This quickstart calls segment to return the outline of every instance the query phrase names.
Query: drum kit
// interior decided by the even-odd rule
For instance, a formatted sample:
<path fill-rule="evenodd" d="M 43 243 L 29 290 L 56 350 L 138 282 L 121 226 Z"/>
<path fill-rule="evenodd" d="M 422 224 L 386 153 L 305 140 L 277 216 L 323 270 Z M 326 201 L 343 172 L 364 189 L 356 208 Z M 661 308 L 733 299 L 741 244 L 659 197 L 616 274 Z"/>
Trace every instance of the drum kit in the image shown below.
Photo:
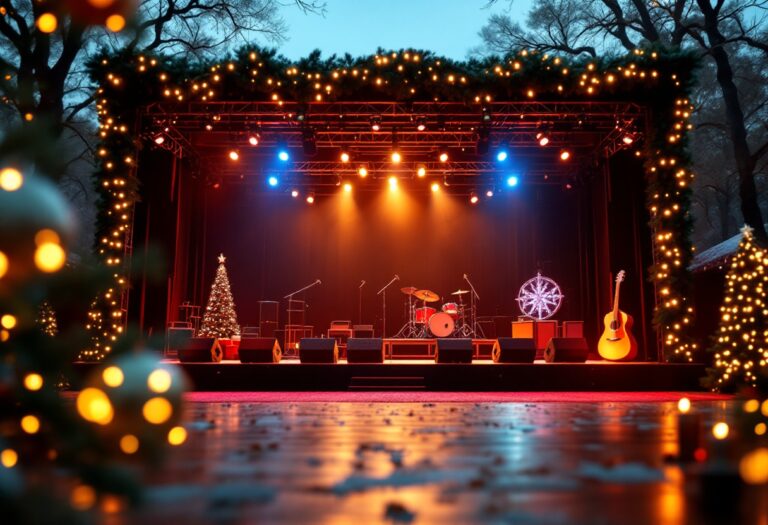
<path fill-rule="evenodd" d="M 394 338 L 469 337 L 475 335 L 471 323 L 472 315 L 472 306 L 464 304 L 464 295 L 469 294 L 470 290 L 459 289 L 449 294 L 456 298 L 449 302 L 443 303 L 439 311 L 436 307 L 428 305 L 439 302 L 441 297 L 433 291 L 414 287 L 404 287 L 399 290 L 407 297 L 408 320 Z"/>

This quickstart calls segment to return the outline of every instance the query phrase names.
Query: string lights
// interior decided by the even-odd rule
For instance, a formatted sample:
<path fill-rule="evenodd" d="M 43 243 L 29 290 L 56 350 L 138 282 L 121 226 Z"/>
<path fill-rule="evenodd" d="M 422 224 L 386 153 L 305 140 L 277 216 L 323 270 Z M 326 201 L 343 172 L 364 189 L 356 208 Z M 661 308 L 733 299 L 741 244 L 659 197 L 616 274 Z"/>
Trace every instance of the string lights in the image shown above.
<path fill-rule="evenodd" d="M 710 372 L 711 387 L 720 390 L 729 390 L 739 385 L 756 386 L 760 375 L 768 369 L 768 250 L 762 248 L 756 244 L 752 230 L 748 225 L 742 228 L 742 238 L 726 276 L 726 288 L 722 306 L 720 324 L 715 347 L 715 358 L 714 367 Z"/>
<path fill-rule="evenodd" d="M 96 94 L 100 138 L 98 175 L 104 207 L 101 214 L 103 228 L 99 238 L 99 255 L 114 272 L 112 285 L 95 301 L 87 322 L 95 341 L 82 357 L 97 359 L 108 353 L 125 326 L 126 257 L 136 193 L 134 123 L 135 110 L 157 100 L 171 102 L 224 100 L 231 101 L 268 101 L 280 108 L 287 101 L 304 103 L 308 110 L 313 102 L 370 100 L 393 101 L 456 101 L 478 105 L 478 118 L 484 127 L 493 120 L 489 104 L 495 100 L 565 100 L 630 99 L 648 107 L 655 124 L 636 153 L 646 163 L 647 195 L 655 258 L 651 274 L 658 292 L 654 323 L 662 336 L 666 358 L 692 361 L 697 348 L 688 335 L 693 318 L 687 269 L 693 251 L 688 238 L 691 222 L 689 214 L 691 173 L 685 147 L 692 107 L 687 96 L 696 59 L 686 53 L 663 53 L 650 49 L 639 49 L 625 57 L 599 61 L 574 61 L 526 50 L 506 57 L 467 62 L 447 60 L 425 51 L 401 50 L 353 59 L 337 59 L 302 67 L 261 49 L 243 48 L 232 59 L 190 71 L 184 63 L 148 56 L 99 56 L 90 63 L 92 77 L 101 85 Z M 371 132 L 384 131 L 381 114 L 370 117 Z M 437 115 L 433 128 L 440 131 L 448 127 L 444 116 Z M 550 143 L 546 129 L 535 139 L 542 147 Z M 413 122 L 417 129 L 426 128 L 427 120 L 417 116 Z M 368 167 L 359 164 L 356 171 L 361 178 L 368 175 Z M 507 176 L 507 186 L 518 185 L 518 176 Z M 284 148 L 277 156 L 285 163 L 291 158 Z M 206 125 L 213 129 L 218 123 L 214 116 Z M 397 189 L 397 178 L 389 180 L 390 189 Z M 624 141 L 625 147 L 637 147 L 632 135 L 632 143 Z M 307 202 L 314 202 L 314 194 L 307 194 Z"/>

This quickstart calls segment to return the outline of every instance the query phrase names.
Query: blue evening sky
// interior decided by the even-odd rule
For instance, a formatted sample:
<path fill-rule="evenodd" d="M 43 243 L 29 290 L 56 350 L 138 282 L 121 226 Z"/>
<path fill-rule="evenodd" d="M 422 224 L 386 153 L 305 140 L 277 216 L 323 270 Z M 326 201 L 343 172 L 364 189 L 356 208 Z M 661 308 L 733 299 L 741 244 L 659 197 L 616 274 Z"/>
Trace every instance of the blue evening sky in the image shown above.
<path fill-rule="evenodd" d="M 317 48 L 323 52 L 323 56 L 348 52 L 354 56 L 372 54 L 379 46 L 388 49 L 413 48 L 429 50 L 454 59 L 465 59 L 470 49 L 481 43 L 478 33 L 487 20 L 491 13 L 508 12 L 516 20 L 523 22 L 532 0 L 513 0 L 512 4 L 507 0 L 501 0 L 491 8 L 485 8 L 487 0 L 327 0 L 327 12 L 325 16 L 306 15 L 294 8 L 283 9 L 282 15 L 289 26 L 288 36 L 289 40 L 279 47 L 279 52 L 291 59 L 301 58 Z"/>

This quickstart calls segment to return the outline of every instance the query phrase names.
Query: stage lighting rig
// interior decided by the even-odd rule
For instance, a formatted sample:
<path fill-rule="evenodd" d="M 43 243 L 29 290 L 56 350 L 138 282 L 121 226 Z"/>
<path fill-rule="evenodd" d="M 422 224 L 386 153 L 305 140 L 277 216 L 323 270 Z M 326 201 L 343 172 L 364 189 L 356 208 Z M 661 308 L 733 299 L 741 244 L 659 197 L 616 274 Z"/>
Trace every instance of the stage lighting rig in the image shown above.
<path fill-rule="evenodd" d="M 269 176 L 267 181 L 269 186 L 271 187 L 275 187 L 278 186 L 279 182 L 279 180 L 276 176 L 272 175 L 273 176 Z"/>
<path fill-rule="evenodd" d="M 490 148 L 490 128 L 483 126 L 478 129 L 476 143 L 476 154 L 479 156 L 485 156 L 488 152 Z"/>
<path fill-rule="evenodd" d="M 278 153 L 278 159 L 283 162 L 286 162 L 290 159 L 290 155 L 286 149 L 280 149 Z"/>
<path fill-rule="evenodd" d="M 358 175 L 362 178 L 363 178 L 367 177 L 368 173 L 368 170 L 366 166 L 360 166 L 357 171 Z"/>
<path fill-rule="evenodd" d="M 426 168 L 423 166 L 419 166 L 417 169 L 417 176 L 420 178 L 422 178 L 426 176 Z"/>
<path fill-rule="evenodd" d="M 426 121 L 426 117 L 422 116 L 416 118 L 416 129 L 419 131 L 425 131 L 427 127 Z"/>
<path fill-rule="evenodd" d="M 499 162 L 503 162 L 507 160 L 508 156 L 508 152 L 505 150 L 501 150 L 497 152 L 496 156 L 496 160 Z"/>
<path fill-rule="evenodd" d="M 313 204 L 315 200 L 315 196 L 314 192 L 310 192 L 307 196 L 306 198 L 306 202 L 309 204 Z"/>
<path fill-rule="evenodd" d="M 560 152 L 559 156 L 560 160 L 564 162 L 569 160 L 571 156 L 571 152 L 567 149 L 562 149 Z"/>
<path fill-rule="evenodd" d="M 382 122 L 382 120 L 380 116 L 373 116 L 371 117 L 370 118 L 370 123 L 372 131 L 377 132 L 381 130 Z"/>
<path fill-rule="evenodd" d="M 486 106 L 482 106 L 482 123 L 485 125 L 490 124 L 492 120 L 492 113 L 490 108 Z"/>
<path fill-rule="evenodd" d="M 507 186 L 510 187 L 516 187 L 519 183 L 519 177 L 515 175 L 512 175 L 507 177 L 506 182 Z"/>
<path fill-rule="evenodd" d="M 299 195 L 299 191 L 295 189 L 294 188 L 291 192 L 291 196 L 294 198 L 297 198 Z"/>
<path fill-rule="evenodd" d="M 441 163 L 445 163 L 448 161 L 449 157 L 447 152 L 443 151 L 442 153 L 441 151 L 438 157 L 438 158 Z"/>
<path fill-rule="evenodd" d="M 302 145 L 305 155 L 309 156 L 313 156 L 317 154 L 316 134 L 313 128 L 309 127 L 305 127 L 302 132 Z"/>
<path fill-rule="evenodd" d="M 235 162 L 239 161 L 240 157 L 240 155 L 239 150 L 235 149 L 230 149 L 228 153 L 228 157 L 231 161 Z"/>
<path fill-rule="evenodd" d="M 349 163 L 351 158 L 349 153 L 346 151 L 342 150 L 339 157 L 341 162 L 344 163 Z"/>
<path fill-rule="evenodd" d="M 479 198 L 477 194 L 473 191 L 470 195 L 470 203 L 474 205 L 479 201 Z"/>

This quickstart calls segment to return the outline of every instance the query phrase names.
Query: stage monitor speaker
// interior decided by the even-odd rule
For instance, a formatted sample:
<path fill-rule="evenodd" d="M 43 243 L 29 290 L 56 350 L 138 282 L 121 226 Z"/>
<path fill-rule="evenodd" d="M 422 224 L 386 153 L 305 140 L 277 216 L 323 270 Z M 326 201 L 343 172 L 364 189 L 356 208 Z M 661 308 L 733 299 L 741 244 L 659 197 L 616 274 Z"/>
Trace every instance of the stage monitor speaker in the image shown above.
<path fill-rule="evenodd" d="M 347 359 L 348 363 L 383 363 L 384 359 L 384 354 L 383 339 L 379 338 L 349 338 L 347 341 Z"/>
<path fill-rule="evenodd" d="M 335 338 L 302 338 L 299 343 L 299 357 L 301 363 L 336 363 L 338 360 L 338 346 Z"/>
<path fill-rule="evenodd" d="M 257 337 L 253 338 L 249 337 L 241 339 L 239 347 L 239 356 L 241 363 L 279 363 L 281 359 L 281 348 L 276 338 L 266 337 Z"/>
<path fill-rule="evenodd" d="M 586 362 L 588 354 L 588 346 L 585 338 L 560 338 L 556 337 L 549 340 L 544 351 L 544 358 L 547 363 L 571 362 L 578 363 L 582 363 Z"/>
<path fill-rule="evenodd" d="M 495 363 L 533 363 L 535 358 L 536 350 L 534 338 L 522 338 L 500 337 L 494 346 L 492 358 Z"/>
<path fill-rule="evenodd" d="M 473 348 L 471 339 L 446 339 L 438 338 L 435 359 L 436 363 L 471 363 L 473 356 Z"/>
<path fill-rule="evenodd" d="M 167 329 L 167 348 L 169 352 L 177 352 L 179 348 L 185 347 L 194 334 L 194 328 L 183 328 L 171 327 Z"/>
<path fill-rule="evenodd" d="M 195 337 L 188 340 L 185 346 L 179 348 L 178 353 L 179 361 L 184 363 L 205 362 L 221 362 L 223 355 L 223 351 L 219 342 L 216 338 L 210 337 Z"/>

